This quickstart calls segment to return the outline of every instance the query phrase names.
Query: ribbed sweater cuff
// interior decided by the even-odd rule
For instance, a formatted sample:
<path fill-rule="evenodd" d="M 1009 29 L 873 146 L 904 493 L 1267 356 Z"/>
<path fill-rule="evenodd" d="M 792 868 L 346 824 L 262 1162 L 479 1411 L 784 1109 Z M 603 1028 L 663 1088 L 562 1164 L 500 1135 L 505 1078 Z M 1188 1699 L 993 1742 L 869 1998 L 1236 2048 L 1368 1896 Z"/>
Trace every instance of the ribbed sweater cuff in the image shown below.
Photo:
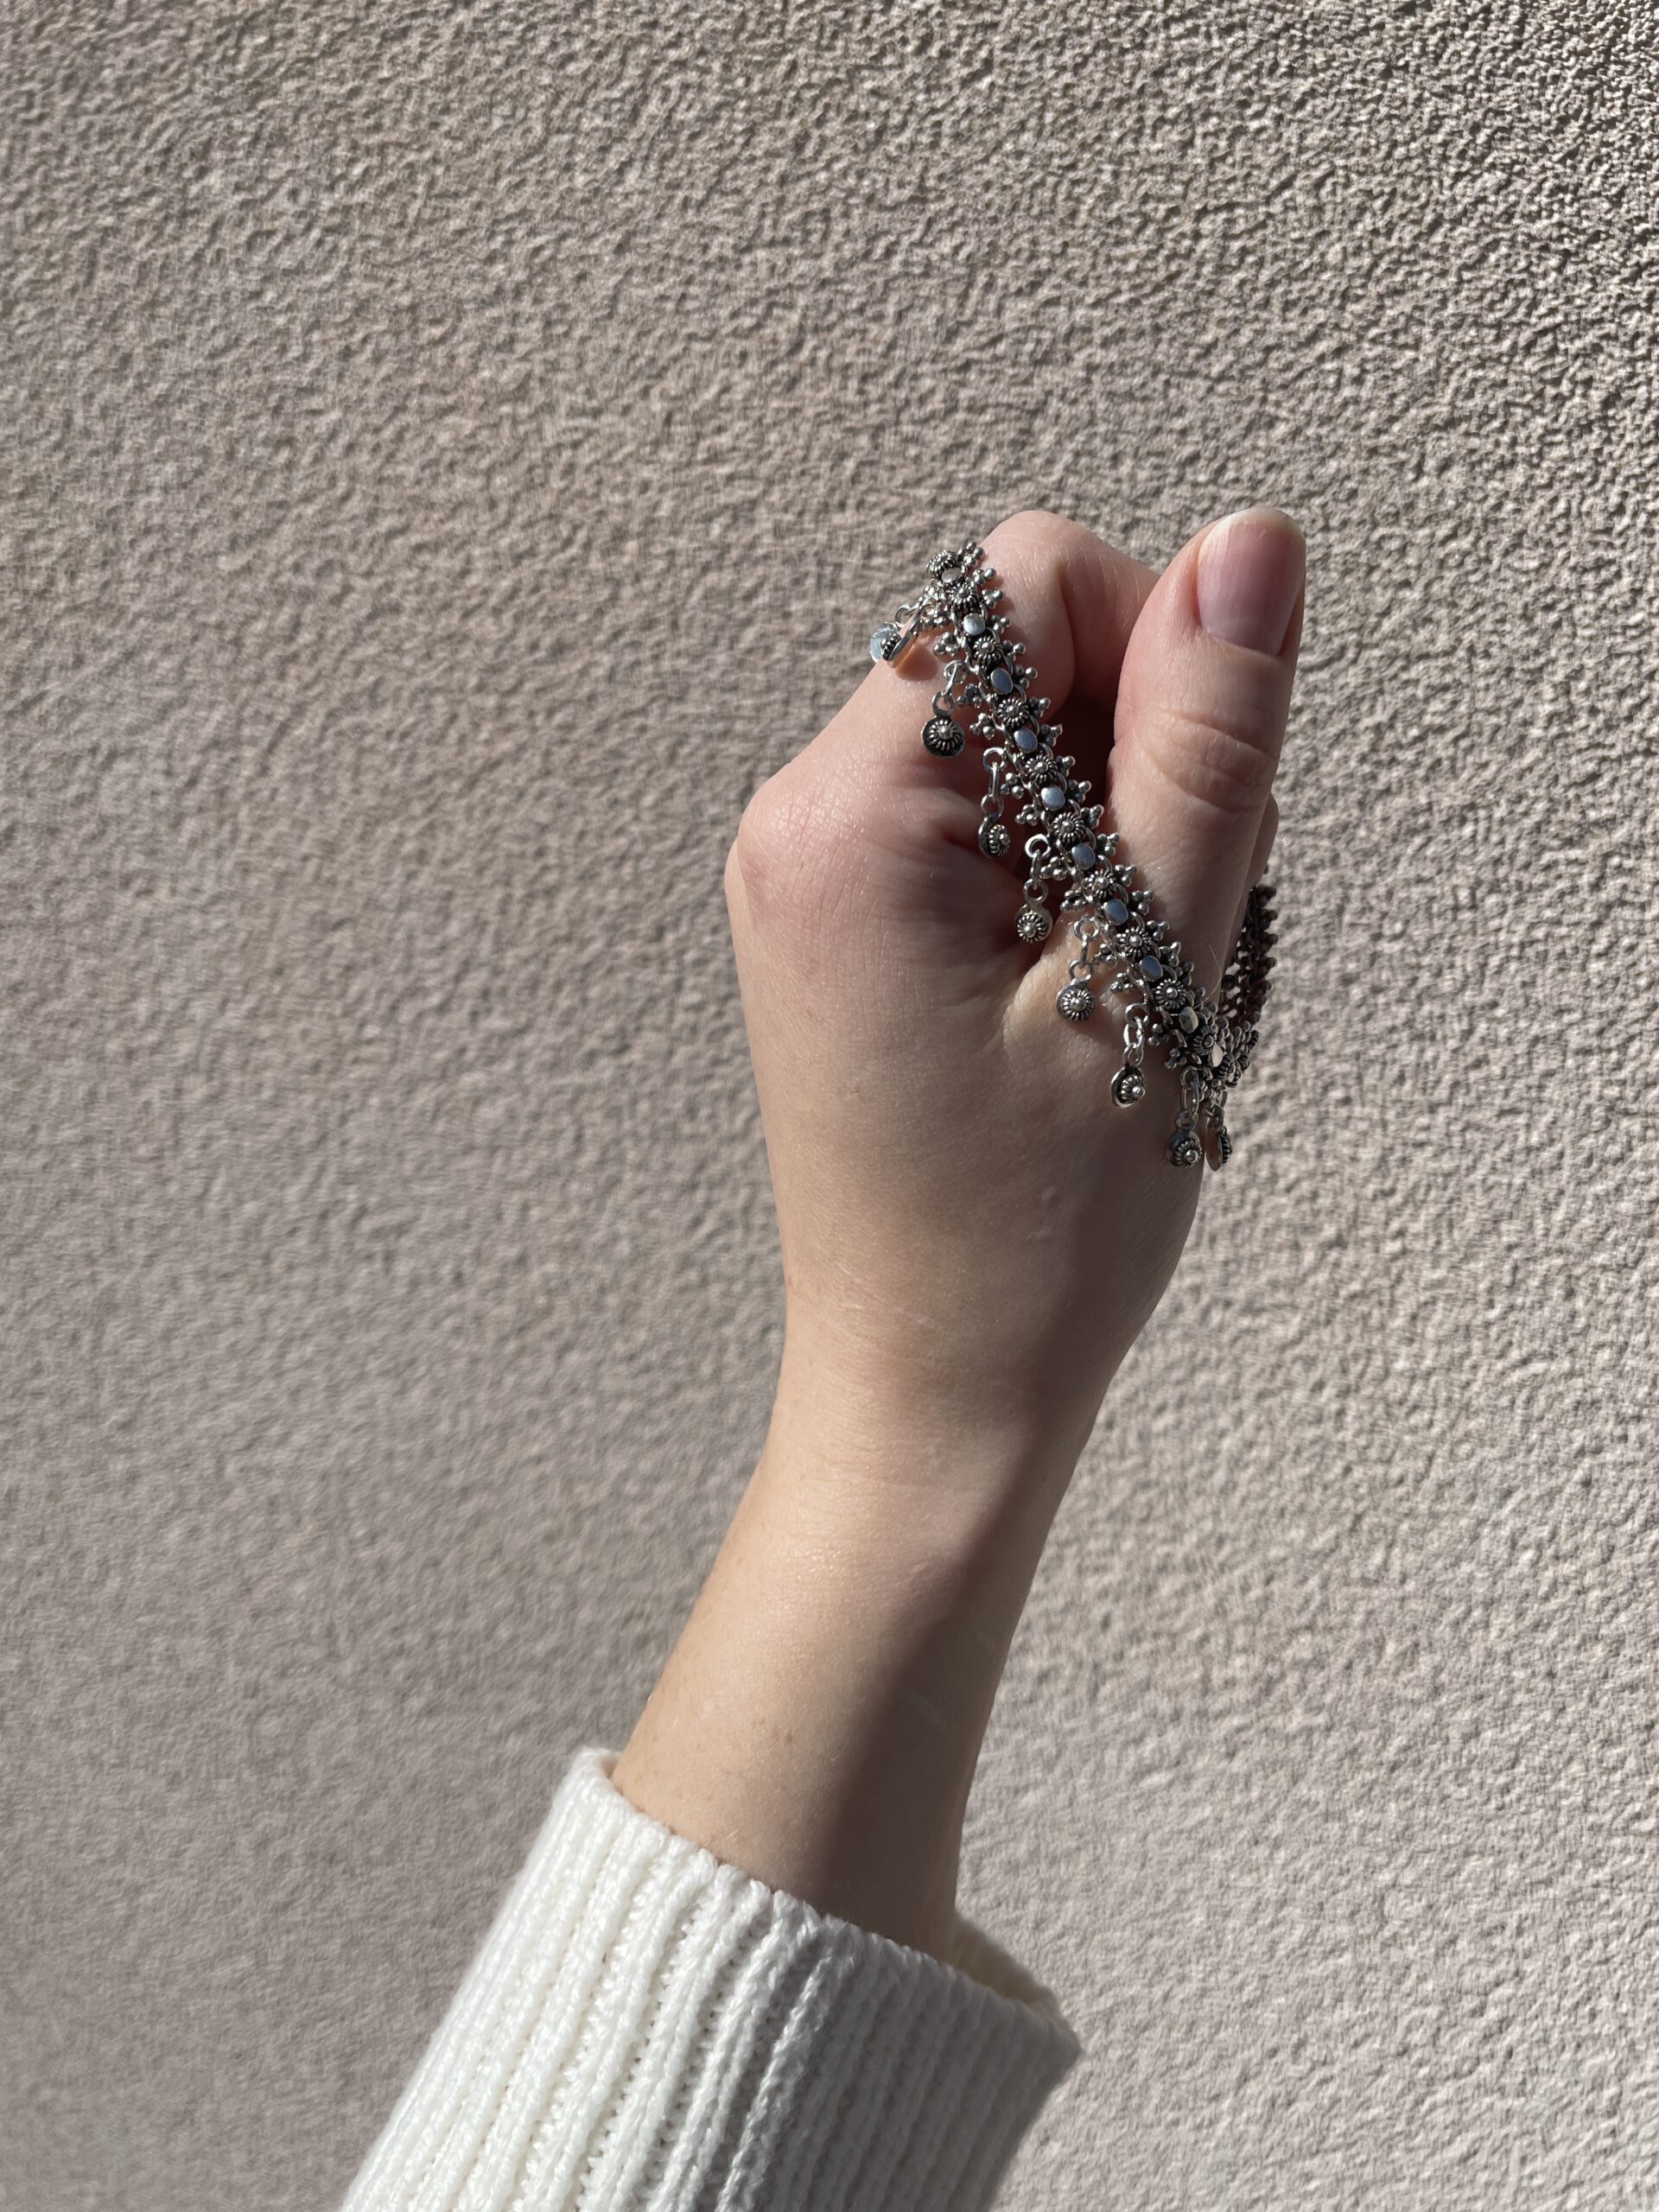
<path fill-rule="evenodd" d="M 1049 1995 L 974 1924 L 961 1919 L 951 1963 L 941 1962 L 771 1889 L 638 1811 L 609 1780 L 616 1753 L 588 1746 L 571 1762 L 532 1852 L 423 2059 L 347 2197 L 343 2212 L 973 2212 L 988 2204 L 1016 2145 L 1079 2050 Z"/>

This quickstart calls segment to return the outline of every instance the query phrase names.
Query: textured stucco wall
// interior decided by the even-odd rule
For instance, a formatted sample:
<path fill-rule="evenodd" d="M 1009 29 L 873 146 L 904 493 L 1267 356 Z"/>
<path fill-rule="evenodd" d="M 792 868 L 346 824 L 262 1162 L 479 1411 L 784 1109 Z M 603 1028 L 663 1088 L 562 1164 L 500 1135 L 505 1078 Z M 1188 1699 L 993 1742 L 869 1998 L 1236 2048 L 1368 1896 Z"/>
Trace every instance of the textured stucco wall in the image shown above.
<path fill-rule="evenodd" d="M 1273 1036 L 1190 1262 L 1103 1421 L 1022 1631 L 972 1814 L 966 1901 L 1058 1986 L 1089 2046 L 1011 2189 L 1023 2209 L 1649 2207 L 1659 2201 L 1659 1518 L 1653 1469 L 1655 810 L 1652 22 L 1618 5 L 749 6 L 379 0 L 141 7 L 76 3 L 6 11 L 3 468 L 3 1612 L 0 1616 L 0 2205 L 46 2212 L 317 2212 L 345 2185 L 486 1923 L 575 1742 L 621 1738 L 709 1557 L 760 1433 L 779 1319 L 768 1200 L 718 884 L 745 796 L 843 696 L 868 626 L 943 535 L 1031 502 L 1069 510 L 1156 561 L 1213 512 L 1262 496 L 1306 521 L 1313 582 L 1278 864 L 1287 918 Z"/>

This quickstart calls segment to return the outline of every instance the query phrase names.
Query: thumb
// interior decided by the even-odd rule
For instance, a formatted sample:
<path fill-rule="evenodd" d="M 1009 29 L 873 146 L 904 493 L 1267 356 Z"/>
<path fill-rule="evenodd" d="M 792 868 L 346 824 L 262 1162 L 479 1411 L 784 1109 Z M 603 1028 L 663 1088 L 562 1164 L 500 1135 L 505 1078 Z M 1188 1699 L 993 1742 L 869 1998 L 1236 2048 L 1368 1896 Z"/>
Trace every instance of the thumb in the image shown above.
<path fill-rule="evenodd" d="M 1211 524 L 1180 550 L 1147 598 L 1125 651 L 1118 692 L 1109 784 L 1110 811 L 1125 848 L 1210 991 L 1214 991 L 1230 948 L 1236 918 L 1256 872 L 1287 713 L 1301 624 L 1305 559 L 1302 535 L 1287 515 L 1258 506 Z"/>

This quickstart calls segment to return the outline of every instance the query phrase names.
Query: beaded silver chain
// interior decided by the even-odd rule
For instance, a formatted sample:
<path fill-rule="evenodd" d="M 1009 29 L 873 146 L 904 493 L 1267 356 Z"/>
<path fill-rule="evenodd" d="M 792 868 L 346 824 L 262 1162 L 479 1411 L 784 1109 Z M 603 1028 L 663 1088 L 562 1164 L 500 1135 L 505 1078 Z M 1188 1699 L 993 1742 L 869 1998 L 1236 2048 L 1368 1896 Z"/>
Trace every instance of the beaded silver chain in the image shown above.
<path fill-rule="evenodd" d="M 1238 939 L 1214 1001 L 1207 997 L 1133 865 L 1120 855 L 1118 834 L 1099 831 L 1103 810 L 1060 744 L 1064 727 L 1050 718 L 1050 701 L 1035 694 L 1036 676 L 1001 607 L 1004 595 L 980 545 L 971 542 L 932 560 L 924 589 L 870 637 L 872 660 L 894 662 L 912 642 L 925 639 L 944 668 L 920 738 L 929 753 L 944 760 L 961 753 L 969 733 L 982 741 L 986 782 L 977 840 L 982 853 L 995 860 L 1012 853 L 1014 826 L 1024 830 L 1025 897 L 1014 926 L 1025 944 L 1041 945 L 1055 925 L 1051 898 L 1078 945 L 1055 1002 L 1061 1018 L 1079 1024 L 1096 1014 L 1101 989 L 1125 1002 L 1122 1062 L 1109 1086 L 1117 1105 L 1132 1108 L 1147 1096 L 1147 1050 L 1162 1046 L 1179 1083 L 1179 1106 L 1166 1154 L 1175 1166 L 1198 1166 L 1205 1155 L 1202 1130 L 1211 1131 L 1215 1165 L 1224 1165 L 1234 1147 L 1224 1118 L 1226 1096 L 1251 1063 L 1273 964 L 1273 893 L 1265 883 L 1251 889 Z"/>

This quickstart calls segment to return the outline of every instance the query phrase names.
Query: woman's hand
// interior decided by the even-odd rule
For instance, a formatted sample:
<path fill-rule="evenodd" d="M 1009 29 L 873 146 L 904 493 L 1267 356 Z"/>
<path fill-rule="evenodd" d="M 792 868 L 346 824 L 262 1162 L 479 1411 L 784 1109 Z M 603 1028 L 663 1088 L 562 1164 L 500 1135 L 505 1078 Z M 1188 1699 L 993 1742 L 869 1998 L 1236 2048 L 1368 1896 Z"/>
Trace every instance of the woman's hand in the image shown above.
<path fill-rule="evenodd" d="M 916 645 L 898 664 L 878 665 L 827 729 L 755 794 L 733 844 L 726 886 L 779 1222 L 786 1290 L 785 1346 L 772 1429 L 755 1480 L 682 1643 L 616 1772 L 634 1801 L 776 1885 L 925 1948 L 948 1948 L 959 1820 L 991 1696 L 1047 1527 L 1115 1370 L 1166 1285 L 1194 1216 L 1201 1177 L 1167 1160 L 1176 1078 L 1150 1055 L 1146 1100 L 1126 1110 L 1109 1096 L 1122 1029 L 1110 1001 L 1084 1027 L 1062 1021 L 1053 1005 L 1076 944 L 1062 925 L 1035 956 L 1014 938 L 1020 876 L 978 850 L 979 747 L 941 762 L 919 745 L 938 664 Z M 1008 614 L 1084 777 L 1212 997 L 1275 827 L 1272 792 L 1301 624 L 1303 544 L 1287 517 L 1257 508 L 1200 532 L 1158 579 L 1077 526 L 1040 513 L 1015 517 L 985 540 Z"/>
<path fill-rule="evenodd" d="M 760 789 L 740 826 L 727 872 L 728 897 L 781 1229 L 791 1343 L 875 1399 L 937 1406 L 1070 1452 L 1082 1446 L 1113 1372 L 1166 1285 L 1195 1212 L 1201 1173 L 1173 1169 L 1164 1150 L 1179 1100 L 1175 1076 L 1151 1055 L 1147 1099 L 1126 1110 L 1109 1097 L 1122 1025 L 1109 1000 L 1086 1026 L 1065 1023 L 1053 1005 L 1077 943 L 1062 922 L 1035 957 L 1014 935 L 1022 872 L 978 850 L 979 746 L 940 761 L 918 741 L 940 672 L 931 653 L 913 645 L 896 666 L 879 664 L 824 732 Z M 1034 513 L 1003 524 L 986 543 L 1009 614 L 1079 766 L 1212 996 L 1274 833 L 1272 785 L 1289 698 L 1302 592 L 1302 541 L 1288 519 L 1262 509 L 1201 533 L 1158 580 L 1076 525 Z"/>

